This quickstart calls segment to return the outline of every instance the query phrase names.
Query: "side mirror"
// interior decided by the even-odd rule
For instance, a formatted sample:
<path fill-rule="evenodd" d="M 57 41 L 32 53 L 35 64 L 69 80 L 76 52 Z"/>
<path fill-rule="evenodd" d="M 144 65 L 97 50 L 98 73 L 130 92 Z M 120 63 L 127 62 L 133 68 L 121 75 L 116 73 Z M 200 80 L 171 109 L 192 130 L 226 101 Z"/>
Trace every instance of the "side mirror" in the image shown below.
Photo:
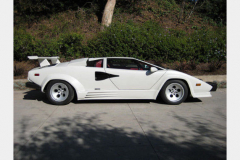
<path fill-rule="evenodd" d="M 151 72 L 155 72 L 159 70 L 155 67 L 151 67 L 150 70 Z"/>

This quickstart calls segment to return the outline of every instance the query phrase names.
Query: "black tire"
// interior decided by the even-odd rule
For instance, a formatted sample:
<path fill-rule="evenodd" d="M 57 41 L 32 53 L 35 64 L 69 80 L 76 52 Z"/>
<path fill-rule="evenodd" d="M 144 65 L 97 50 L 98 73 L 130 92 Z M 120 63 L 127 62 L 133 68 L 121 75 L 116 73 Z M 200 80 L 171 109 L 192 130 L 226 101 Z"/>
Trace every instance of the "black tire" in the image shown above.
<path fill-rule="evenodd" d="M 177 105 L 185 101 L 188 96 L 188 87 L 183 81 L 179 80 L 170 80 L 165 83 L 160 92 L 160 96 L 163 101 L 168 104 L 173 105 Z"/>
<path fill-rule="evenodd" d="M 74 91 L 71 85 L 65 81 L 59 80 L 55 80 L 53 81 L 52 81 L 48 84 L 46 92 L 47 97 L 50 102 L 55 105 L 64 105 L 68 104 L 73 100 L 74 96 Z"/>

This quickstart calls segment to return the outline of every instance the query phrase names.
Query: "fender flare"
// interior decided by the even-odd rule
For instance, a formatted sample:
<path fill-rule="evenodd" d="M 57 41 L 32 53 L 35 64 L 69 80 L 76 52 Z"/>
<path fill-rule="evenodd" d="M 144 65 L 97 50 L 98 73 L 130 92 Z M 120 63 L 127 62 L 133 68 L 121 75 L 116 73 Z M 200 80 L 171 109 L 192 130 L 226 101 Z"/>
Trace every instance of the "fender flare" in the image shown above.
<path fill-rule="evenodd" d="M 157 87 L 157 91 L 155 97 L 156 98 L 157 98 L 162 88 L 167 81 L 172 80 L 181 80 L 185 82 L 186 82 L 186 84 L 188 87 L 190 92 L 188 93 L 191 94 L 194 92 L 190 82 L 187 78 L 180 76 L 177 77 L 173 75 L 167 75 L 163 77 L 159 80 L 158 84 L 160 85 Z"/>
<path fill-rule="evenodd" d="M 41 85 L 41 90 L 44 94 L 44 90 L 46 86 L 50 81 L 55 80 L 62 80 L 67 82 L 73 87 L 76 92 L 78 99 L 79 97 L 81 92 L 85 92 L 85 89 L 83 85 L 75 78 L 71 76 L 63 74 L 53 74 L 48 76 L 43 80 L 43 81 Z"/>

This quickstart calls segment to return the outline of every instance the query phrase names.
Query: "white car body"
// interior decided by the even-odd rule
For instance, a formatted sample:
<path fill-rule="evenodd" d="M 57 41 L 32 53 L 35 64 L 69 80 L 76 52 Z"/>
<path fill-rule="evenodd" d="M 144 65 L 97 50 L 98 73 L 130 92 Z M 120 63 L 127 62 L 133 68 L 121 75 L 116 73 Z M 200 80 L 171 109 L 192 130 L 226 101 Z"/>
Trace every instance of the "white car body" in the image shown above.
<path fill-rule="evenodd" d="M 134 58 L 118 57 L 103 57 L 101 58 L 85 58 L 73 60 L 69 62 L 65 62 L 61 63 L 55 59 L 55 66 L 50 66 L 47 64 L 41 67 L 35 68 L 29 71 L 28 76 L 28 80 L 35 83 L 41 87 L 41 91 L 45 92 L 47 86 L 50 81 L 55 80 L 62 80 L 68 82 L 74 89 L 78 100 L 103 99 L 151 99 L 155 100 L 164 84 L 169 80 L 181 80 L 186 83 L 189 89 L 191 96 L 195 98 L 207 97 L 211 97 L 210 91 L 213 87 L 201 80 L 187 74 L 181 72 L 163 68 L 150 63 L 145 62 Z M 151 69 L 147 70 L 136 70 L 124 69 L 108 68 L 107 60 L 111 59 L 128 59 L 144 63 L 148 68 L 147 64 L 151 66 Z M 93 61 L 95 62 L 97 60 L 102 60 L 102 67 L 87 67 L 87 63 Z M 39 59 L 41 58 L 35 57 L 34 59 Z M 51 57 L 46 57 L 45 59 L 50 58 Z"/>

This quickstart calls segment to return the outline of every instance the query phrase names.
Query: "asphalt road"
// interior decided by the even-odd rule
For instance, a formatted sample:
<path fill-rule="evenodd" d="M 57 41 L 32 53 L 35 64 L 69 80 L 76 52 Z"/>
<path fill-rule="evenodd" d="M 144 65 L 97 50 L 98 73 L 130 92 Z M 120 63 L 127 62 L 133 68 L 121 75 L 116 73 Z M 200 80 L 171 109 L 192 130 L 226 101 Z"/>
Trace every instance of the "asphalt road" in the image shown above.
<path fill-rule="evenodd" d="M 150 101 L 76 101 L 65 106 L 55 106 L 50 104 L 43 93 L 38 90 L 22 91 L 14 91 L 14 159 L 47 159 L 51 160 L 72 159 L 110 159 L 148 160 L 173 159 L 184 159 L 182 160 L 193 159 L 226 159 L 226 89 L 219 89 L 211 94 L 214 96 L 210 98 L 191 99 L 181 105 L 175 106 L 163 104 L 162 102 Z"/>

